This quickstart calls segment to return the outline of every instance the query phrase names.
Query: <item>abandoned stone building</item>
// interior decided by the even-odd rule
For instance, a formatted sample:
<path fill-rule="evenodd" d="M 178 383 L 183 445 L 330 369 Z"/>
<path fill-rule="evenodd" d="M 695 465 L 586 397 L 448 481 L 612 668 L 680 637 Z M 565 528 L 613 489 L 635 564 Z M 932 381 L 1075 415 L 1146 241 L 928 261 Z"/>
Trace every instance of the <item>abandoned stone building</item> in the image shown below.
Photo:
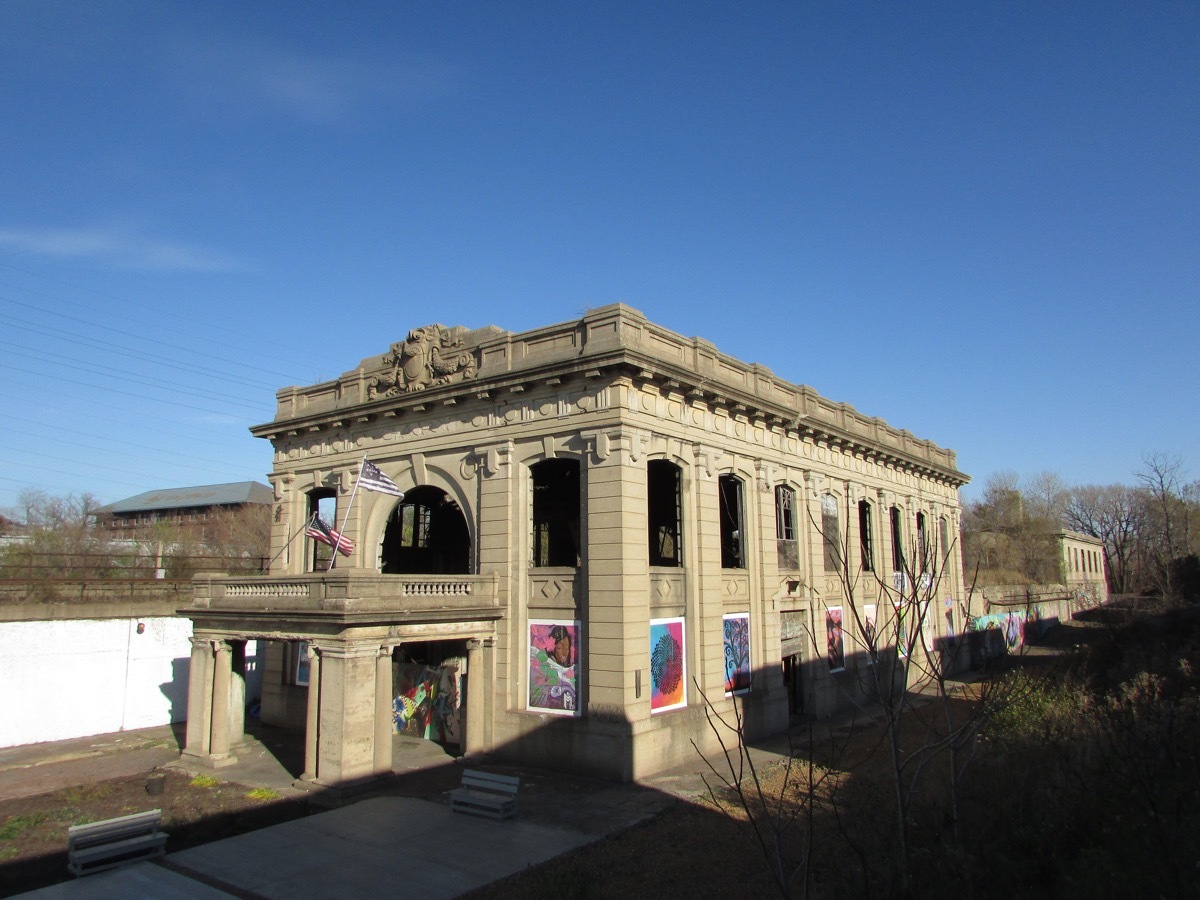
<path fill-rule="evenodd" d="M 823 714 L 860 690 L 857 628 L 876 625 L 844 614 L 847 570 L 881 579 L 904 578 L 906 548 L 935 543 L 947 550 L 937 592 L 949 607 L 962 594 L 958 489 L 966 481 L 951 452 L 721 352 L 712 344 L 658 327 L 627 305 L 593 309 L 578 320 L 525 332 L 426 325 L 332 381 L 278 391 L 275 420 L 251 430 L 272 443 L 275 508 L 271 570 L 262 577 L 197 576 L 189 616 L 194 622 L 186 757 L 216 766 L 235 757 L 243 726 L 239 677 L 246 640 L 269 641 L 260 714 L 265 722 L 292 727 L 305 743 L 305 781 L 331 787 L 390 771 L 395 729 L 441 741 L 470 756 L 479 753 L 627 781 L 686 761 L 713 744 L 704 706 L 740 707 L 751 735 L 779 732 L 799 713 Z M 305 536 L 316 512 L 338 531 L 339 553 Z M 359 488 L 364 462 L 381 476 L 391 493 Z M 955 630 L 951 615 L 925 624 L 936 634 Z"/>

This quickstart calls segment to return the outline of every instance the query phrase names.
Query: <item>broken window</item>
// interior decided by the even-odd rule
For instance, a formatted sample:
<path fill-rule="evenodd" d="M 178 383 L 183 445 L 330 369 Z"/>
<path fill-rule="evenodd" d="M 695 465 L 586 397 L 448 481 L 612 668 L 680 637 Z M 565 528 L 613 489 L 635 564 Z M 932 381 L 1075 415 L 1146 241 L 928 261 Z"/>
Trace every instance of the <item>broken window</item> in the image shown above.
<path fill-rule="evenodd" d="M 775 489 L 778 566 L 782 569 L 799 569 L 799 558 L 796 522 L 796 491 L 788 485 L 778 485 Z"/>
<path fill-rule="evenodd" d="M 718 479 L 720 535 L 721 543 L 722 568 L 746 568 L 744 542 L 743 501 L 743 482 L 735 475 L 721 475 Z"/>
<path fill-rule="evenodd" d="M 317 514 L 329 527 L 338 528 L 336 490 L 332 488 L 319 488 L 308 492 L 307 515 L 306 522 L 310 523 L 313 516 Z M 334 552 L 333 547 L 328 544 L 315 540 L 310 540 L 308 556 L 309 572 L 323 572 L 330 569 L 330 562 Z"/>
<path fill-rule="evenodd" d="M 897 507 L 891 507 L 890 513 L 892 548 L 893 572 L 904 572 L 904 559 L 902 539 L 903 521 L 901 510 Z"/>
<path fill-rule="evenodd" d="M 532 481 L 532 566 L 537 567 L 572 567 L 580 565 L 580 466 L 578 460 L 562 459 L 548 459 L 530 466 Z"/>
<path fill-rule="evenodd" d="M 872 508 L 870 503 L 865 499 L 859 501 L 858 507 L 861 562 L 862 571 L 873 571 L 873 523 Z"/>
<path fill-rule="evenodd" d="M 840 571 L 842 557 L 837 498 L 830 494 L 824 494 L 821 501 L 824 569 L 831 572 Z"/>
<path fill-rule="evenodd" d="M 443 491 L 435 487 L 423 486 L 409 491 L 393 510 L 386 525 L 381 546 L 381 571 L 386 574 L 469 574 L 471 563 L 471 542 L 466 520 L 458 504 Z"/>
<path fill-rule="evenodd" d="M 926 530 L 926 518 L 923 512 L 917 512 L 916 517 L 918 564 L 919 568 L 922 573 L 929 571 L 931 567 L 930 564 L 929 549 Z"/>
<path fill-rule="evenodd" d="M 647 467 L 647 514 L 649 545 L 649 565 L 654 566 L 673 566 L 682 566 L 681 530 L 682 516 L 682 474 L 679 467 L 665 460 L 650 460 Z"/>

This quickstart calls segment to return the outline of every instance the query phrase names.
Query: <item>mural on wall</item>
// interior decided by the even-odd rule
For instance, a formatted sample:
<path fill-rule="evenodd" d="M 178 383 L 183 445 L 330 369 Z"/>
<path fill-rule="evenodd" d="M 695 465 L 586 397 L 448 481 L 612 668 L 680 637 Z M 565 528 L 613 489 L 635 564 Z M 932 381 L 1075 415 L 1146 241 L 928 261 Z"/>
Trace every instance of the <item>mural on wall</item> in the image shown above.
<path fill-rule="evenodd" d="M 723 632 L 725 679 L 725 696 L 747 694 L 751 688 L 751 668 L 748 612 L 723 615 Z"/>
<path fill-rule="evenodd" d="M 826 611 L 827 651 L 827 656 L 830 672 L 841 671 L 845 669 L 845 655 L 843 625 L 843 612 L 842 607 L 828 607 Z"/>
<path fill-rule="evenodd" d="M 579 715 L 577 671 L 580 622 L 567 620 L 529 620 L 529 662 L 528 709 L 562 715 Z"/>
<path fill-rule="evenodd" d="M 954 602 L 952 598 L 945 598 L 943 604 L 944 617 L 946 622 L 946 634 L 950 636 L 954 636 L 956 632 L 954 622 Z"/>
<path fill-rule="evenodd" d="M 906 606 L 902 603 L 895 603 L 895 609 L 896 621 L 897 653 L 902 658 L 907 658 L 909 650 L 907 635 Z"/>
<path fill-rule="evenodd" d="M 1011 651 L 1023 645 L 1025 638 L 1025 609 L 973 617 L 970 621 L 969 628 L 973 631 L 981 631 L 998 630 L 1003 637 L 1006 651 Z M 1036 614 L 1036 608 L 1032 611 Z"/>
<path fill-rule="evenodd" d="M 461 744 L 461 677 L 458 665 L 444 664 L 437 667 L 412 663 L 401 663 L 393 666 L 394 687 L 393 716 L 395 732 L 445 743 Z"/>
<path fill-rule="evenodd" d="M 650 666 L 651 710 L 656 713 L 683 707 L 686 703 L 686 672 L 684 618 L 669 618 L 665 619 L 651 619 L 650 624 Z"/>
<path fill-rule="evenodd" d="M 877 604 L 864 604 L 863 609 L 863 643 L 867 653 L 867 665 L 874 665 L 877 660 L 878 641 L 877 610 Z"/>

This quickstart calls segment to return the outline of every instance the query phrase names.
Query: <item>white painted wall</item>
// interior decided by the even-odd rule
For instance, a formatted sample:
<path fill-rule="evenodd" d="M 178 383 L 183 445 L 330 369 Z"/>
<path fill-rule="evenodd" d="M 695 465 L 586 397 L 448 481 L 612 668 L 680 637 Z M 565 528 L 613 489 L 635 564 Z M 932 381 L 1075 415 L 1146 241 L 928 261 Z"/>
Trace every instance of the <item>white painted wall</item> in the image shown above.
<path fill-rule="evenodd" d="M 185 721 L 191 648 L 191 620 L 177 616 L 94 620 L 83 619 L 0 623 L 0 748 L 135 729 Z M 247 647 L 247 699 L 259 696 L 262 675 L 253 641 Z M 136 633 L 139 622 L 145 626 L 141 634 Z"/>

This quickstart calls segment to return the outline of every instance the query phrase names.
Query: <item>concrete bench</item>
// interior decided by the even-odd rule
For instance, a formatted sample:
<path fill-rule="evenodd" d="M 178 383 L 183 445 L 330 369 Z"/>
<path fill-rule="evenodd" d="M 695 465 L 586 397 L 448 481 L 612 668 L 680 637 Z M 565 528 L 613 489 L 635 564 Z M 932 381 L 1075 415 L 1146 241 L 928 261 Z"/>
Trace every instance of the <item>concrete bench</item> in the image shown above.
<path fill-rule="evenodd" d="M 68 869 L 75 877 L 163 855 L 168 834 L 161 830 L 161 809 L 148 811 L 87 824 L 71 826 L 68 832 Z"/>
<path fill-rule="evenodd" d="M 452 811 L 503 819 L 515 816 L 517 809 L 517 792 L 521 781 L 518 777 L 494 774 L 470 769 L 463 771 L 461 787 L 450 792 Z"/>

